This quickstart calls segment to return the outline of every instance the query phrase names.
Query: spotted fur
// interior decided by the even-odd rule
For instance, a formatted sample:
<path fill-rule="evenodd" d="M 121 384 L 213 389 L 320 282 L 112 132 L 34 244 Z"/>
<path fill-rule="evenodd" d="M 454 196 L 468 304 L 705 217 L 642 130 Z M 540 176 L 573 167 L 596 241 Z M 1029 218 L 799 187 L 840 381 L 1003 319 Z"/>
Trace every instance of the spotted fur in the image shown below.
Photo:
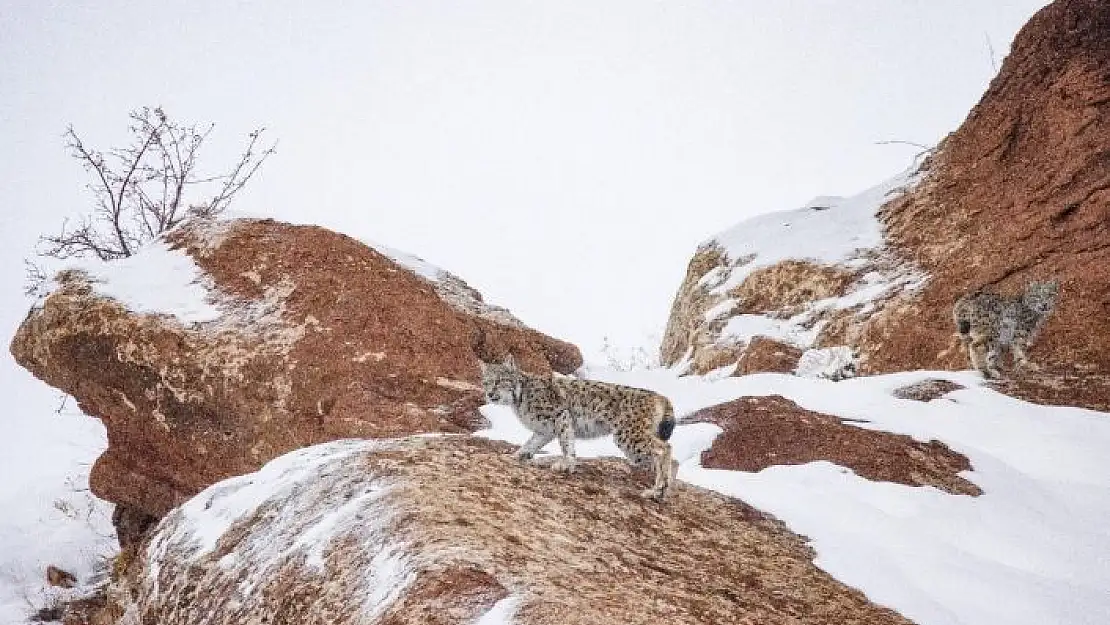
<path fill-rule="evenodd" d="M 1020 296 L 1009 297 L 982 290 L 960 297 L 953 309 L 953 318 L 962 342 L 966 346 L 972 366 L 980 371 L 987 377 L 996 378 L 1001 377 L 1000 364 L 1003 350 L 1009 349 L 1017 366 L 1033 370 L 1040 368 L 1029 360 L 1026 351 L 1035 339 L 1057 303 L 1058 282 L 1031 282 Z"/>
<path fill-rule="evenodd" d="M 654 486 L 642 492 L 642 496 L 659 500 L 664 498 L 673 478 L 671 446 L 667 442 L 675 424 L 671 402 L 665 397 L 652 391 L 596 381 L 550 375 L 533 375 L 520 370 L 511 357 L 502 364 L 482 364 L 482 381 L 487 400 L 491 403 L 512 406 L 519 420 L 534 434 L 517 452 L 518 458 L 527 461 L 552 440 L 558 439 L 563 455 L 552 464 L 558 470 L 573 471 L 576 459 L 574 445 L 575 438 L 588 439 L 612 434 L 617 445 L 633 465 L 654 470 Z"/>

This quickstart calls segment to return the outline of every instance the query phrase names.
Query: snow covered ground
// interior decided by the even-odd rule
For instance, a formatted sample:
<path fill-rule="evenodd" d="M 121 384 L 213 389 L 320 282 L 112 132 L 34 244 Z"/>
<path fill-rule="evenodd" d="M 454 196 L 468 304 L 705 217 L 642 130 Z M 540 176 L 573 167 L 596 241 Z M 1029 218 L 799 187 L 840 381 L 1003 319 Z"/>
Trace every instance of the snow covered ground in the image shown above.
<path fill-rule="evenodd" d="M 773 467 L 754 473 L 701 468 L 700 452 L 709 447 L 720 428 L 709 423 L 678 426 L 672 439 L 680 479 L 739 498 L 782 519 L 794 531 L 810 538 L 817 552 L 816 564 L 837 578 L 922 625 L 983 625 L 1105 624 L 1110 616 L 1110 497 L 1110 415 L 1080 409 L 1037 406 L 996 393 L 970 373 L 912 372 L 834 382 L 779 374 L 762 374 L 712 381 L 696 377 L 677 377 L 669 370 L 625 372 L 592 369 L 590 377 L 658 390 L 671 398 L 679 415 L 742 396 L 780 394 L 813 411 L 868 421 L 854 425 L 942 441 L 970 458 L 974 470 L 962 474 L 985 491 L 980 497 L 953 495 L 931 488 L 870 481 L 829 462 Z M 950 380 L 969 387 L 928 403 L 894 398 L 892 390 L 930 377 Z M 483 407 L 493 427 L 479 434 L 520 444 L 528 433 L 505 407 Z M 620 455 L 610 438 L 576 444 L 581 456 Z M 557 454 L 555 443 L 546 449 Z"/>
<path fill-rule="evenodd" d="M 104 429 L 99 422 L 81 415 L 71 399 L 59 414 L 48 408 L 57 405 L 60 397 L 7 359 L 0 366 L 5 388 L 19 388 L 19 393 L 8 397 L 0 443 L 0 625 L 23 624 L 29 612 L 51 604 L 66 592 L 46 585 L 45 572 L 47 565 L 55 565 L 86 581 L 102 559 L 114 553 L 115 537 L 110 520 L 110 506 L 87 492 L 88 474 L 94 460 L 107 446 Z"/>

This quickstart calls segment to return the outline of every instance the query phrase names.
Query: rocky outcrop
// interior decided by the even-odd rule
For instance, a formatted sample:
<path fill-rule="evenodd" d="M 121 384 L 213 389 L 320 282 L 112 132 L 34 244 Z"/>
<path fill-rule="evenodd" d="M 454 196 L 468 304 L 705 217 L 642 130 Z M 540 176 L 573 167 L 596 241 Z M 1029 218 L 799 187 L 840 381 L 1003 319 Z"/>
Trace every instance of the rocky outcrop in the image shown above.
<path fill-rule="evenodd" d="M 733 499 L 679 483 L 663 505 L 636 496 L 649 476 L 633 474 L 620 460 L 588 460 L 570 477 L 514 460 L 507 445 L 469 437 L 446 436 L 370 442 L 340 441 L 293 452 L 268 464 L 260 472 L 215 484 L 164 518 L 146 548 L 110 593 L 127 612 L 121 623 L 236 624 L 245 622 L 355 624 L 470 624 L 484 615 L 517 625 L 623 623 L 904 624 L 909 622 L 814 567 L 812 550 L 781 523 Z"/>
<path fill-rule="evenodd" d="M 773 395 L 764 397 L 746 397 L 698 411 L 686 418 L 685 422 L 708 422 L 719 426 L 724 430 L 702 454 L 702 467 L 754 472 L 776 465 L 799 464 L 823 460 L 849 468 L 868 480 L 900 483 L 912 486 L 931 486 L 953 494 L 980 495 L 982 490 L 958 474 L 972 469 L 968 459 L 938 441 L 920 442 L 908 436 L 857 427 L 839 418 L 807 410 L 781 396 Z"/>
<path fill-rule="evenodd" d="M 966 368 L 964 356 L 957 350 L 946 349 L 952 330 L 948 316 L 952 301 L 968 290 L 984 287 L 1018 293 L 1027 281 L 1054 278 L 1061 281 L 1061 302 L 1034 349 L 1034 359 L 1058 372 L 1103 373 L 1110 371 L 1110 164 L 1106 150 L 1110 134 L 1110 4 L 1096 0 L 1060 0 L 1040 11 L 1020 32 L 1000 72 L 962 126 L 939 146 L 926 183 L 883 208 L 881 215 L 890 244 L 930 274 L 931 279 L 913 300 L 884 313 L 883 325 L 902 328 L 894 336 L 879 341 L 867 330 L 861 340 L 872 372 L 918 367 Z"/>
<path fill-rule="evenodd" d="M 881 227 L 880 239 L 867 234 L 831 254 L 822 254 L 822 242 L 837 239 L 839 228 L 863 198 L 820 198 L 803 210 L 758 218 L 720 235 L 704 247 L 719 250 L 710 263 L 697 254 L 676 299 L 676 310 L 693 310 L 678 303 L 705 302 L 699 314 L 673 314 L 662 361 L 671 364 L 688 353 L 693 361 L 702 345 L 734 344 L 720 318 L 710 325 L 704 313 L 759 276 L 749 268 L 766 260 L 766 251 L 752 255 L 756 242 L 736 244 L 744 234 L 789 243 L 800 228 L 811 236 L 813 250 L 799 245 L 768 261 L 784 273 L 797 260 L 815 262 L 845 279 L 828 284 L 843 289 L 810 289 L 812 296 L 782 299 L 783 288 L 751 282 L 755 300 L 768 293 L 767 318 L 788 320 L 794 336 L 816 348 L 848 343 L 861 355 L 860 371 L 870 373 L 915 369 L 967 369 L 968 362 L 954 339 L 950 312 L 953 302 L 964 292 L 984 287 L 1015 294 L 1031 280 L 1058 279 L 1061 283 L 1061 302 L 1033 351 L 1033 359 L 1049 367 L 1046 372 L 1007 386 L 1032 399 L 1053 397 L 1094 407 L 1105 406 L 1110 394 L 1103 379 L 1110 370 L 1110 159 L 1105 158 L 1110 128 L 1110 4 L 1096 0 L 1059 0 L 1037 13 L 1019 33 L 998 75 L 959 129 L 945 139 L 897 192 L 869 198 L 874 226 L 860 222 L 851 226 L 860 232 Z M 812 271 L 787 280 L 804 286 L 817 277 Z M 1098 389 L 1072 384 L 1075 379 L 1089 379 Z M 840 214 L 840 221 L 821 222 L 822 214 Z M 682 341 L 686 336 L 699 336 L 698 342 Z"/>
<path fill-rule="evenodd" d="M 110 446 L 93 467 L 90 486 L 99 497 L 120 504 L 121 531 L 132 541 L 154 520 L 215 481 L 255 470 L 265 462 L 292 449 L 341 438 L 394 436 L 423 432 L 467 432 L 484 423 L 475 409 L 481 402 L 479 358 L 498 360 L 511 351 L 527 369 L 571 372 L 582 363 L 577 348 L 529 329 L 504 310 L 487 304 L 461 280 L 416 259 L 387 249 L 385 254 L 354 239 L 317 227 L 288 225 L 269 220 L 242 220 L 227 222 L 198 222 L 171 232 L 164 241 L 127 260 L 61 272 L 56 289 L 28 314 L 10 346 L 15 359 L 39 378 L 75 397 L 84 411 L 105 423 Z"/>

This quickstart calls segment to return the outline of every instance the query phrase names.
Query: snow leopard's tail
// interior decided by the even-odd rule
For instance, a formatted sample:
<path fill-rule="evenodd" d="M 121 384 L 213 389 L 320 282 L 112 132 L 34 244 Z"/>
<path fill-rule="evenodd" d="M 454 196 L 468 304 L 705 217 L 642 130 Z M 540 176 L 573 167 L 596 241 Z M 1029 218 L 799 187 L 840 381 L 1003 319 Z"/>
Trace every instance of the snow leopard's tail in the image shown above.
<path fill-rule="evenodd" d="M 657 403 L 661 410 L 661 418 L 658 423 L 656 433 L 659 438 L 664 441 L 669 440 L 675 428 L 676 423 L 671 402 L 665 397 L 659 395 Z"/>

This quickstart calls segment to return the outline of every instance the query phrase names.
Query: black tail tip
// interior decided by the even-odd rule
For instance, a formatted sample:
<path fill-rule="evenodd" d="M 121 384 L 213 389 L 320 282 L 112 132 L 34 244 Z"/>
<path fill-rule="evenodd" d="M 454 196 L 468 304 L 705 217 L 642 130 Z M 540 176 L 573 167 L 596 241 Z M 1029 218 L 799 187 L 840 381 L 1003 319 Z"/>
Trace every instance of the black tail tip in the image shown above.
<path fill-rule="evenodd" d="M 958 323 L 958 327 L 959 333 L 964 334 L 970 334 L 971 324 L 969 320 L 960 320 Z"/>
<path fill-rule="evenodd" d="M 661 440 L 666 441 L 670 438 L 675 428 L 676 422 L 673 418 L 661 421 L 658 425 L 657 430 L 657 435 Z"/>

